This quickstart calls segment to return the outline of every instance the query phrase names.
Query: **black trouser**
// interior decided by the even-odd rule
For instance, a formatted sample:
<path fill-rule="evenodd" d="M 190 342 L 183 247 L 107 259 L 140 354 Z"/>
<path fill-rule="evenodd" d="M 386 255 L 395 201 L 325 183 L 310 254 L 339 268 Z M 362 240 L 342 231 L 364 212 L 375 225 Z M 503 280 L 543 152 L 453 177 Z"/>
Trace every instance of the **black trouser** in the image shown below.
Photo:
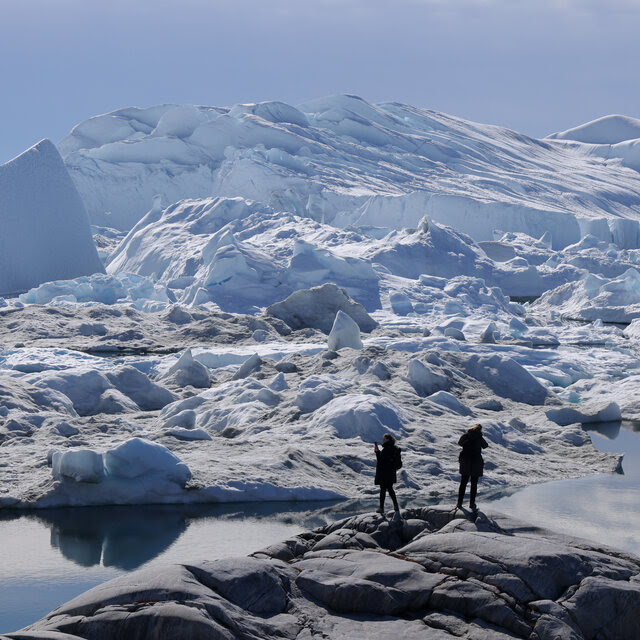
<path fill-rule="evenodd" d="M 392 483 L 386 484 L 380 483 L 380 509 L 383 510 L 387 491 L 393 503 L 395 511 L 399 511 L 399 508 L 395 492 Z"/>
<path fill-rule="evenodd" d="M 461 478 L 458 495 L 458 504 L 462 505 L 462 501 L 463 502 L 467 484 L 470 477 L 469 475 L 462 475 Z M 477 493 L 478 476 L 471 476 L 470 499 L 470 504 L 474 506 L 475 502 Z"/>

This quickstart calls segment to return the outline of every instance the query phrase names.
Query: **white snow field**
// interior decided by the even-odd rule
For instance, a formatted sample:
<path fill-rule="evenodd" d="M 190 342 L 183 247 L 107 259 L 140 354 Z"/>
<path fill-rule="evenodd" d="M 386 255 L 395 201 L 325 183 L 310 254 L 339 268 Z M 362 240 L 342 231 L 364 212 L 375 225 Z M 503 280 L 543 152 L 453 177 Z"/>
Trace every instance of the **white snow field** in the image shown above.
<path fill-rule="evenodd" d="M 23 508 L 66 505 L 351 498 L 375 496 L 373 443 L 388 431 L 397 436 L 406 456 L 398 487 L 401 500 L 453 495 L 458 477 L 458 438 L 466 427 L 481 421 L 488 441 L 484 495 L 536 482 L 621 469 L 621 456 L 597 452 L 580 423 L 640 418 L 633 381 L 640 377 L 639 329 L 612 325 L 640 318 L 640 174 L 616 160 L 593 156 L 600 135 L 616 146 L 634 135 L 634 121 L 617 117 L 542 141 L 505 130 L 395 103 L 372 105 L 354 96 L 337 96 L 294 107 L 272 102 L 223 108 L 166 105 L 145 109 L 124 109 L 80 123 L 58 147 L 90 215 L 107 273 L 99 265 L 53 276 L 35 259 L 38 275 L 18 297 L 0 297 L 0 506 Z M 67 175 L 54 149 L 44 142 L 8 165 L 14 184 L 27 184 L 40 156 L 50 157 L 51 175 Z M 73 191 L 69 178 L 63 194 L 43 190 L 39 197 L 61 211 L 58 229 L 69 240 L 65 223 L 84 230 L 66 196 Z M 49 254 L 83 265 L 80 252 L 50 248 Z"/>
<path fill-rule="evenodd" d="M 16 158 L 0 166 L 0 295 L 15 294 L 46 281 L 104 272 L 93 241 L 85 208 L 53 143 L 43 140 Z"/>

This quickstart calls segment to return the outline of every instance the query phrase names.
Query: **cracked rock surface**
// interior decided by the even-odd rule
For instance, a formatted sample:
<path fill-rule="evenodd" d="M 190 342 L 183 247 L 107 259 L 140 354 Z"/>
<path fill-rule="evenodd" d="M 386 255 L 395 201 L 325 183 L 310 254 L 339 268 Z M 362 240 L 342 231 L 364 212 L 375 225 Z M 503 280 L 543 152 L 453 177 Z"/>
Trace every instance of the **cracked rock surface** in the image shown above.
<path fill-rule="evenodd" d="M 640 606 L 640 559 L 615 550 L 554 533 L 490 511 L 473 513 L 441 506 L 404 510 L 402 520 L 389 520 L 378 514 L 361 514 L 300 535 L 243 558 L 204 561 L 196 565 L 177 564 L 139 570 L 96 587 L 65 604 L 31 626 L 0 638 L 65 640 L 148 639 L 158 638 L 248 640 L 285 638 L 299 640 L 404 638 L 499 640 L 521 638 L 532 640 L 633 640 L 637 635 Z"/>

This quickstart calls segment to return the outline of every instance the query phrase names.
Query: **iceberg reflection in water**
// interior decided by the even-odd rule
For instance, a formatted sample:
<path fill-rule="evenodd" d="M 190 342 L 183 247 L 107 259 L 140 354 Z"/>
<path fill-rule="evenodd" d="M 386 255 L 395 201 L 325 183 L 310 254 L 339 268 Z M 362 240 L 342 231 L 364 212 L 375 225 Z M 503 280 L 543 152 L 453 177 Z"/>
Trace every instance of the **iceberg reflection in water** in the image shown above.
<path fill-rule="evenodd" d="M 491 506 L 505 513 L 559 532 L 592 540 L 640 555 L 640 446 L 640 423 L 619 422 L 587 427 L 594 444 L 600 451 L 624 453 L 621 474 L 600 474 L 578 479 L 557 481 L 530 486 L 507 497 L 494 501 Z"/>
<path fill-rule="evenodd" d="M 208 505 L 161 505 L 70 508 L 33 511 L 0 511 L 0 633 L 13 631 L 36 620 L 64 602 L 100 583 L 149 563 L 183 562 L 243 555 L 350 513 L 335 503 L 281 503 Z"/>

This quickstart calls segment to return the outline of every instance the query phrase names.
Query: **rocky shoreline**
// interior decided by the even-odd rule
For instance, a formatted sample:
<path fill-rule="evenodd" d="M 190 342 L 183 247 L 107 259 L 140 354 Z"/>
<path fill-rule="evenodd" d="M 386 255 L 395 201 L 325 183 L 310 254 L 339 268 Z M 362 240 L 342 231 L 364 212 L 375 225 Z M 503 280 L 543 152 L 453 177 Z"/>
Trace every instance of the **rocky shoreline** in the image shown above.
<path fill-rule="evenodd" d="M 489 510 L 473 512 L 441 506 L 403 510 L 401 519 L 389 519 L 377 514 L 361 514 L 300 535 L 245 557 L 141 569 L 91 589 L 23 630 L 1 636 L 15 640 L 89 640 L 158 638 L 246 640 L 286 638 L 291 640 L 374 639 L 397 635 L 409 640 L 413 638 L 499 640 L 521 638 L 532 640 L 631 640 L 636 637 L 640 606 L 640 559 L 594 543 L 554 533 Z"/>

